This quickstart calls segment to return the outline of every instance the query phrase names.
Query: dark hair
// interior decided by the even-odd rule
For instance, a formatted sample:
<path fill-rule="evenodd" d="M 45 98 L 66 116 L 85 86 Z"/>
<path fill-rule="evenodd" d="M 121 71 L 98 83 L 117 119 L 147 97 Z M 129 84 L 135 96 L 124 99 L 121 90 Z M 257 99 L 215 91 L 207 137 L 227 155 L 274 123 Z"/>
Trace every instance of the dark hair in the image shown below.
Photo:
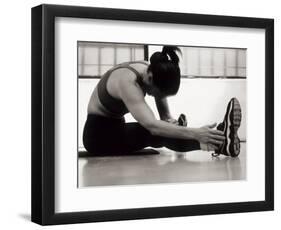
<path fill-rule="evenodd" d="M 150 58 L 150 64 L 147 70 L 152 72 L 153 82 L 153 84 L 162 92 L 167 95 L 175 95 L 178 91 L 180 84 L 180 77 L 179 58 L 176 52 L 177 50 L 181 55 L 181 52 L 179 48 L 175 46 L 164 46 L 162 50 L 162 52 L 155 52 Z"/>

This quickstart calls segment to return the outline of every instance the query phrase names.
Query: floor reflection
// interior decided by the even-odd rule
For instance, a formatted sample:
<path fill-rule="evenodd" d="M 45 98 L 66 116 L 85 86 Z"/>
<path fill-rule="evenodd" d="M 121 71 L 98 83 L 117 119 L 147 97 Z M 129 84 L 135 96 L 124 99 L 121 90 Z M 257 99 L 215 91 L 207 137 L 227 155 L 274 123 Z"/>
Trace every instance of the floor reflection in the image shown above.
<path fill-rule="evenodd" d="M 160 155 L 135 156 L 105 157 L 83 158 L 79 159 L 79 187 L 94 186 L 121 185 L 148 184 L 167 183 L 190 182 L 215 181 L 238 180 L 246 179 L 246 157 L 245 146 L 244 142 L 241 146 L 241 153 L 238 158 L 233 158 L 221 156 L 217 157 L 212 157 L 211 154 L 201 151 L 196 151 L 185 153 L 174 152 L 166 149 L 160 149 Z"/>

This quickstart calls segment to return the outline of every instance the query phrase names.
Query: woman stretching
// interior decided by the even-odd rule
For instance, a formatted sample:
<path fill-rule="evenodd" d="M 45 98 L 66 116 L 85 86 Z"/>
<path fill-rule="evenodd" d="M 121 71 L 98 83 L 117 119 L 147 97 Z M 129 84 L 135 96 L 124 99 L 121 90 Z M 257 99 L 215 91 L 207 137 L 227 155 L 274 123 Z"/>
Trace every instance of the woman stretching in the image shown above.
<path fill-rule="evenodd" d="M 241 120 L 241 109 L 238 100 L 234 98 L 229 102 L 224 121 L 215 129 L 216 124 L 209 125 L 198 128 L 191 128 L 178 125 L 176 120 L 171 117 L 166 97 L 177 94 L 180 84 L 180 76 L 179 60 L 176 51 L 180 52 L 179 48 L 172 46 L 164 46 L 162 52 L 155 52 L 150 58 L 150 64 L 144 61 L 128 62 L 117 65 L 105 73 L 92 93 L 88 106 L 88 114 L 83 133 L 83 144 L 87 151 L 96 155 L 119 155 L 131 153 L 142 149 L 146 147 L 152 147 L 156 148 L 165 147 L 175 151 L 184 152 L 200 149 L 230 156 L 237 156 L 240 152 L 240 143 L 237 133 Z M 150 95 L 154 97 L 158 112 L 161 120 L 157 120 L 151 109 L 144 99 L 146 94 Z M 137 122 L 126 123 L 124 117 L 125 114 L 130 112 Z"/>

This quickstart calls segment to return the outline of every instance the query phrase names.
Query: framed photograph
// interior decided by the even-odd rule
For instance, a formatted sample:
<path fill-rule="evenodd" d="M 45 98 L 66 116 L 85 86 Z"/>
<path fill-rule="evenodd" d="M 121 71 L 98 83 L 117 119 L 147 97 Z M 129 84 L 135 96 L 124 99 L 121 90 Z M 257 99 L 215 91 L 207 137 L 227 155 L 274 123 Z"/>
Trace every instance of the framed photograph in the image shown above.
<path fill-rule="evenodd" d="M 40 5 L 32 9 L 32 222 L 44 225 L 184 216 L 273 210 L 274 206 L 274 19 L 133 10 L 53 5 Z"/>

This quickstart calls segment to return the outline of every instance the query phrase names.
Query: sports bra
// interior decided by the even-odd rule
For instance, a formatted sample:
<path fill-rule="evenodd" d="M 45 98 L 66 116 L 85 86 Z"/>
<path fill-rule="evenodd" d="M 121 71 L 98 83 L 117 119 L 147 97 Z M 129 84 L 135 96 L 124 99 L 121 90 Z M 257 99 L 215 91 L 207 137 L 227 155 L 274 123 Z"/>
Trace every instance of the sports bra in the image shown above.
<path fill-rule="evenodd" d="M 137 70 L 130 66 L 130 64 L 139 63 L 143 64 L 148 65 L 147 63 L 139 61 L 136 61 L 132 62 L 128 62 L 122 63 L 113 68 L 112 68 L 105 73 L 102 77 L 97 86 L 98 94 L 99 99 L 102 105 L 111 113 L 115 116 L 120 117 L 129 112 L 126 106 L 122 100 L 114 98 L 109 94 L 107 89 L 106 86 L 108 80 L 111 75 L 112 72 L 118 69 L 122 68 L 126 68 L 130 70 L 136 74 L 137 78 L 137 82 L 143 90 L 144 94 L 145 94 L 143 87 L 143 85 L 142 78 L 140 74 Z"/>

